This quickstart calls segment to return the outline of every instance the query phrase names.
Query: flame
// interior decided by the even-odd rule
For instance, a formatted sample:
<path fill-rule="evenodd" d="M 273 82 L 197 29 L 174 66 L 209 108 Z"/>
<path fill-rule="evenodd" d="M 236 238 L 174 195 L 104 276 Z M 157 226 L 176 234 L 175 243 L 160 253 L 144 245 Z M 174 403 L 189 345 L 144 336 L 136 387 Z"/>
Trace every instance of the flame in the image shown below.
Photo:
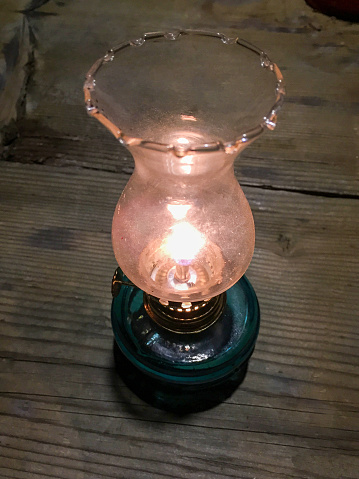
<path fill-rule="evenodd" d="M 189 140 L 188 139 L 184 137 L 179 137 L 181 138 L 177 138 L 177 142 L 180 144 L 184 145 L 189 144 Z"/>
<path fill-rule="evenodd" d="M 168 204 L 167 207 L 168 211 L 172 214 L 173 218 L 178 221 L 184 219 L 186 216 L 191 207 L 191 205 L 178 203 L 171 203 L 173 204 Z"/>
<path fill-rule="evenodd" d="M 193 226 L 189 223 L 184 221 L 178 223 L 171 227 L 171 232 L 164 242 L 163 246 L 167 254 L 179 264 L 184 265 L 189 265 L 198 254 L 205 244 L 206 241 L 204 236 Z"/>
<path fill-rule="evenodd" d="M 197 121 L 197 118 L 191 115 L 183 115 L 182 113 L 181 118 L 182 120 Z"/>

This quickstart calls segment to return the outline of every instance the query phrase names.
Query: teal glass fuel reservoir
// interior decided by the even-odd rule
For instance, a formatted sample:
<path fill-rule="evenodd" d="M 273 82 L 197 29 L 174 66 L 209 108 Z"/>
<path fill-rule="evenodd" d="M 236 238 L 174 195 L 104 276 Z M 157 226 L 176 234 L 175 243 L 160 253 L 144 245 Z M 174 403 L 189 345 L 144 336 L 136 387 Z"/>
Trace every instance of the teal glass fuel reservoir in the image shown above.
<path fill-rule="evenodd" d="M 274 128 L 284 95 L 283 79 L 277 66 L 259 49 L 243 40 L 217 33 L 188 30 L 169 32 L 152 32 L 113 48 L 94 64 L 87 76 L 84 89 L 87 111 L 104 124 L 133 155 L 135 169 L 116 206 L 112 228 L 113 249 L 119 266 L 113 278 L 112 324 L 115 337 L 114 351 L 117 368 L 124 381 L 139 396 L 155 406 L 181 413 L 209 408 L 228 397 L 243 379 L 257 338 L 259 326 L 259 308 L 254 290 L 244 275 L 253 255 L 255 234 L 251 208 L 234 175 L 233 163 L 238 154 L 265 130 Z"/>

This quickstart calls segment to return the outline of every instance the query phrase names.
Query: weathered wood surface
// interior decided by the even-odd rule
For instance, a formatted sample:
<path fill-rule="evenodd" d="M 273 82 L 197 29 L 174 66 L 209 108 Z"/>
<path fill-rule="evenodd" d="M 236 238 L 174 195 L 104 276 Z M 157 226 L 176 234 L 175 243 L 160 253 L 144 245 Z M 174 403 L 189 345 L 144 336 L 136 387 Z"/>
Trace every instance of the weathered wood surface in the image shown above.
<path fill-rule="evenodd" d="M 359 343 L 357 306 L 359 297 L 358 106 L 359 102 L 358 27 L 316 14 L 300 0 L 284 6 L 273 0 L 261 2 L 212 1 L 106 1 L 50 2 L 38 1 L 4 3 L 4 43 L 13 45 L 7 51 L 21 51 L 13 65 L 0 63 L 6 86 L 21 101 L 13 105 L 6 94 L 7 113 L 1 116 L 4 148 L 0 168 L 0 479 L 167 478 L 352 479 L 359 477 Z M 248 272 L 259 296 L 262 318 L 260 334 L 246 380 L 228 401 L 207 412 L 181 417 L 158 411 L 140 401 L 120 382 L 113 369 L 111 328 L 109 323 L 110 281 L 115 266 L 110 237 L 112 211 L 133 167 L 127 151 L 84 113 L 81 89 L 83 76 L 91 63 L 115 40 L 171 25 L 241 30 L 241 35 L 267 48 L 282 68 L 288 83 L 289 97 L 276 131 L 249 147 L 235 167 L 254 212 L 257 236 L 255 255 Z M 23 80 L 12 84 L 13 71 L 21 71 Z M 35 61 L 22 69 L 25 56 Z"/>
<path fill-rule="evenodd" d="M 359 231 L 358 222 L 353 223 L 353 215 L 359 216 L 359 205 L 356 200 L 313 197 L 303 194 L 246 188 L 245 192 L 253 208 L 257 229 L 257 249 L 248 274 L 258 290 L 262 311 L 262 329 L 246 381 L 230 400 L 211 411 L 182 418 L 155 411 L 138 400 L 117 379 L 112 366 L 112 333 L 109 326 L 109 281 L 114 266 L 109 235 L 113 205 L 124 182 L 120 175 L 53 167 L 2 163 L 1 167 L 2 219 L 1 237 L 8 242 L 0 253 L 3 274 L 1 316 L 3 320 L 0 347 L 3 360 L 1 376 L 4 475 L 11 477 L 12 469 L 34 473 L 32 477 L 82 477 L 86 472 L 111 477 L 197 477 L 282 477 L 355 478 L 359 467 L 358 400 L 358 343 L 356 303 L 358 283 L 355 244 Z M 25 477 L 25 472 L 18 472 L 16 477 Z M 347 472 L 338 476 L 339 469 Z"/>
<path fill-rule="evenodd" d="M 129 156 L 95 122 L 85 121 L 82 98 L 83 78 L 91 63 L 115 43 L 144 32 L 176 25 L 231 30 L 264 47 L 280 66 L 288 84 L 288 96 L 276 134 L 264 136 L 244 152 L 237 166 L 242 183 L 256 185 L 350 195 L 356 195 L 358 191 L 359 141 L 359 70 L 359 30 L 357 26 L 316 14 L 300 0 L 293 1 L 284 9 L 279 7 L 278 1 L 254 2 L 220 1 L 216 2 L 193 0 L 180 3 L 154 0 L 145 2 L 136 1 L 108 2 L 105 9 L 103 0 L 92 0 L 79 2 L 66 2 L 63 6 L 45 2 L 44 6 L 24 16 L 36 41 L 35 64 L 26 95 L 27 108 L 25 120 L 18 125 L 20 137 L 12 149 L 4 154 L 15 161 L 32 161 L 118 170 L 122 160 Z"/>

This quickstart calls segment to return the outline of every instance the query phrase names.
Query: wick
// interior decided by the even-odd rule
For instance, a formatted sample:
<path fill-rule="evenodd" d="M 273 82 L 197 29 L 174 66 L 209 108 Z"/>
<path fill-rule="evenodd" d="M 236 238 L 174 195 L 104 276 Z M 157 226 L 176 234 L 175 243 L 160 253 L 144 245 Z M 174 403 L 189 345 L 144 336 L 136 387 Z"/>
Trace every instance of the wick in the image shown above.
<path fill-rule="evenodd" d="M 189 281 L 190 277 L 189 265 L 186 265 L 176 264 L 175 275 L 174 275 L 176 280 L 182 283 L 185 283 Z"/>

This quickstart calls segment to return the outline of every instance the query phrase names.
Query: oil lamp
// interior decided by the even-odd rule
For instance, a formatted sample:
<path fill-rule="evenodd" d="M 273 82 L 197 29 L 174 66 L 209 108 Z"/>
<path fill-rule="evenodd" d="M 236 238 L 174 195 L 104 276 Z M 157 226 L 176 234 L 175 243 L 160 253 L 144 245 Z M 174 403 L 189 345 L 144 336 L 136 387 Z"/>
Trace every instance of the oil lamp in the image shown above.
<path fill-rule="evenodd" d="M 259 308 L 254 290 L 244 275 L 253 255 L 255 234 L 251 209 L 234 175 L 233 162 L 237 155 L 266 129 L 274 129 L 284 95 L 283 78 L 278 68 L 263 51 L 241 39 L 214 32 L 190 30 L 153 32 L 115 46 L 94 64 L 87 75 L 84 90 L 88 113 L 105 125 L 132 154 L 135 162 L 135 169 L 117 204 L 113 218 L 112 239 L 114 252 L 119 266 L 113 278 L 112 324 L 115 337 L 115 359 L 122 378 L 138 395 L 156 406 L 176 411 L 197 410 L 212 406 L 231 394 L 244 377 L 249 359 L 254 349 L 259 327 Z"/>

